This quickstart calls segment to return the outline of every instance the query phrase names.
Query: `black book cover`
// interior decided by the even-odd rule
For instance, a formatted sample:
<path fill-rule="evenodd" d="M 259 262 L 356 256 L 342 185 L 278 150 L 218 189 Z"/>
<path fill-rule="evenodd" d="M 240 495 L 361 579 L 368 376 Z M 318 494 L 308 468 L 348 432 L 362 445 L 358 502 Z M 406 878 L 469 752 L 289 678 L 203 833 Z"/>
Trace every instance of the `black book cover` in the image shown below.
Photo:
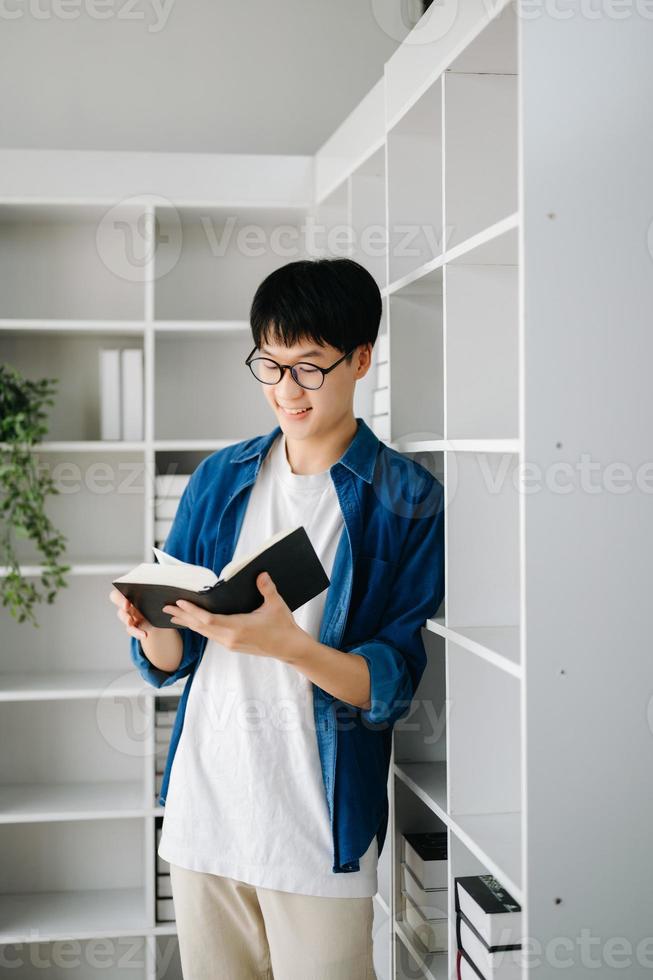
<path fill-rule="evenodd" d="M 410 844 L 424 861 L 439 860 L 447 860 L 447 831 L 442 832 L 405 833 L 404 837 Z"/>
<path fill-rule="evenodd" d="M 457 958 L 457 969 L 458 977 L 461 978 L 461 970 L 460 963 L 463 958 L 467 964 L 468 964 L 475 974 L 480 980 L 485 980 L 485 978 L 476 965 L 458 943 Z"/>
<path fill-rule="evenodd" d="M 486 914 L 494 915 L 521 911 L 521 907 L 492 875 L 471 876 L 459 877 L 455 879 L 456 886 L 460 884 Z M 458 891 L 456 887 L 456 903 L 458 900 Z"/>
<path fill-rule="evenodd" d="M 170 623 L 171 615 L 162 612 L 163 605 L 173 605 L 177 599 L 185 599 L 210 612 L 220 614 L 250 613 L 265 601 L 256 584 L 256 577 L 264 570 L 268 573 L 288 607 L 293 611 L 312 599 L 329 586 L 330 581 L 308 536 L 304 527 L 300 527 L 264 550 L 243 568 L 226 581 L 220 581 L 207 590 L 199 592 L 165 585 L 113 582 L 114 587 L 127 597 L 153 626 L 159 628 L 188 628 Z"/>

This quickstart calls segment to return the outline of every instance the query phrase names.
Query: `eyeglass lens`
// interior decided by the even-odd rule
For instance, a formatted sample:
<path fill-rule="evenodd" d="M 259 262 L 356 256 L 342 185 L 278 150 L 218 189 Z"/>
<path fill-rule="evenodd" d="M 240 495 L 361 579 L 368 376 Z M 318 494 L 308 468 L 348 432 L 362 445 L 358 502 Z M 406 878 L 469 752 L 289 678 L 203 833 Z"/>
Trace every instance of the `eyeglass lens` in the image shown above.
<path fill-rule="evenodd" d="M 252 371 L 257 379 L 267 384 L 275 384 L 280 381 L 283 373 L 281 369 L 274 361 L 263 358 L 255 358 L 250 363 Z M 303 363 L 294 364 L 293 372 L 298 383 L 305 388 L 317 388 L 321 386 L 323 378 L 322 372 L 317 368 L 311 365 Z"/>

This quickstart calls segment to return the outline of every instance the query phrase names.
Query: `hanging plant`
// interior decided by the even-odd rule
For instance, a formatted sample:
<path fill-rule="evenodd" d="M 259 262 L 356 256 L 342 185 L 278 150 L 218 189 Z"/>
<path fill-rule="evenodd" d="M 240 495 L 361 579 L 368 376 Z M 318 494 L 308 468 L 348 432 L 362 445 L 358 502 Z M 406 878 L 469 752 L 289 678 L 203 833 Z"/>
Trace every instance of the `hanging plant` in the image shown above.
<path fill-rule="evenodd" d="M 71 567 L 58 562 L 65 549 L 66 538 L 55 529 L 45 512 L 44 503 L 47 495 L 59 492 L 49 475 L 40 471 L 32 449 L 48 431 L 46 405 L 52 405 L 57 379 L 26 380 L 13 366 L 0 364 L 0 566 L 5 566 L 5 575 L 0 577 L 0 593 L 2 603 L 20 623 L 28 620 L 39 627 L 33 611 L 35 604 L 44 600 L 34 581 L 22 576 L 15 548 L 15 539 L 32 539 L 42 556 L 41 584 L 47 591 L 46 600 L 51 604 L 60 588 L 68 586 L 62 575 Z"/>

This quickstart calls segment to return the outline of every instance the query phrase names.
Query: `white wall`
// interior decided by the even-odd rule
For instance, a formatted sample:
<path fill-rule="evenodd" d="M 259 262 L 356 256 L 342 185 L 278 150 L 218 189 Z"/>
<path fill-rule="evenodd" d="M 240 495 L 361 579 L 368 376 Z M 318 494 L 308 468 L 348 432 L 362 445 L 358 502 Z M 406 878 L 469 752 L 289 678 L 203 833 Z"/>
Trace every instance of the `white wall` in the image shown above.
<path fill-rule="evenodd" d="M 383 74 L 383 66 L 405 34 L 405 0 L 251 0 L 245 4 L 226 0 L 7 0 L 0 7 L 0 146 L 11 148 L 180 151 L 195 152 L 313 153 Z"/>

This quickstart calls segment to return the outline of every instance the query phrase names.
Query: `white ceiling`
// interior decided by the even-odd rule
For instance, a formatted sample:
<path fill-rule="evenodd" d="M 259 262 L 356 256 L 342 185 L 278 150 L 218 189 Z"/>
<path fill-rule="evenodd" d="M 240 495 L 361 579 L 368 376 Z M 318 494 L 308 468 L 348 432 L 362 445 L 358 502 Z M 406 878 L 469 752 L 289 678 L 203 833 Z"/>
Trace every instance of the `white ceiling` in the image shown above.
<path fill-rule="evenodd" d="M 0 147 L 15 148 L 280 153 L 312 154 L 383 74 L 383 66 L 401 40 L 403 25 L 396 12 L 401 0 L 133 0 L 7 0 L 0 21 Z"/>

